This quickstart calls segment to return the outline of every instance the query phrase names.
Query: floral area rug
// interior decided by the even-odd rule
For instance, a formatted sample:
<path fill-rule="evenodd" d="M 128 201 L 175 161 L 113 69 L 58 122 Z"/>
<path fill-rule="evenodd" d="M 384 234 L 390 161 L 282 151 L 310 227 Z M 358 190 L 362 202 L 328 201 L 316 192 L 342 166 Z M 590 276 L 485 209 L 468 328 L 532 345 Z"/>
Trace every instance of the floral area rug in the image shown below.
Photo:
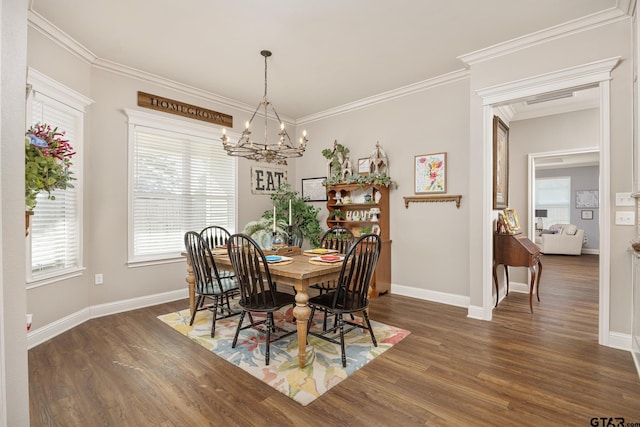
<path fill-rule="evenodd" d="M 188 308 L 180 311 L 159 316 L 160 320 L 220 357 L 235 365 L 304 406 L 310 403 L 372 360 L 380 355 L 409 335 L 409 331 L 373 321 L 372 325 L 378 346 L 374 347 L 367 331 L 358 328 L 345 335 L 347 367 L 342 368 L 340 346 L 309 335 L 305 368 L 300 369 L 298 362 L 297 335 L 295 334 L 272 343 L 270 349 L 270 366 L 265 365 L 264 349 L 265 335 L 250 328 L 241 331 L 235 349 L 231 347 L 239 316 L 218 320 L 214 339 L 210 337 L 212 314 L 208 311 L 198 312 L 193 326 L 189 326 L 190 316 Z M 292 307 L 276 312 L 274 316 L 277 326 L 293 331 L 296 326 L 292 322 Z M 323 313 L 316 313 L 312 330 L 320 330 L 322 326 Z M 245 316 L 245 325 L 249 321 Z M 355 321 L 362 321 L 357 316 Z"/>

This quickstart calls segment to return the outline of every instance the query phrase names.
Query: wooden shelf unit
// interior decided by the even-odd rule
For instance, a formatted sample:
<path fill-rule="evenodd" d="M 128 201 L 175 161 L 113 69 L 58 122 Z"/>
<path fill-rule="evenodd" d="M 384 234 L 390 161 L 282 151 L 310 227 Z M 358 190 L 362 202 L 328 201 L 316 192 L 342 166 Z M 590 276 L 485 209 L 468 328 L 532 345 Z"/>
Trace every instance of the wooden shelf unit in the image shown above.
<path fill-rule="evenodd" d="M 351 221 L 344 219 L 327 219 L 327 226 L 341 225 L 351 230 L 358 237 L 362 228 L 369 228 L 375 225 L 380 226 L 380 235 L 382 243 L 382 247 L 372 286 L 371 296 L 375 297 L 390 291 L 391 283 L 391 243 L 389 229 L 389 187 L 370 184 L 362 186 L 358 184 L 335 184 L 327 187 L 327 209 L 331 218 L 334 210 L 340 209 L 345 215 L 349 211 L 367 211 L 373 208 L 379 208 L 378 221 L 365 220 Z M 337 204 L 335 198 L 338 193 L 344 198 L 348 196 L 355 200 L 359 203 Z M 371 202 L 360 200 L 366 194 L 371 194 Z M 375 202 L 377 197 L 380 202 Z"/>

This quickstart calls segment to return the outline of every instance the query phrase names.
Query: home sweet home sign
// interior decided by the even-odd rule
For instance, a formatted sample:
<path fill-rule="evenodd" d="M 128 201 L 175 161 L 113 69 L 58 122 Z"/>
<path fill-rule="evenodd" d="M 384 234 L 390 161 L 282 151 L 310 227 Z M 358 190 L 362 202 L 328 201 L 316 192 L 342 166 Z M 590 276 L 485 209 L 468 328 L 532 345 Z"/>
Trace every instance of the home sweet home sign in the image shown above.
<path fill-rule="evenodd" d="M 167 98 L 138 91 L 138 104 L 139 106 L 194 119 L 208 122 L 228 127 L 233 127 L 233 117 L 229 115 L 189 104 Z"/>

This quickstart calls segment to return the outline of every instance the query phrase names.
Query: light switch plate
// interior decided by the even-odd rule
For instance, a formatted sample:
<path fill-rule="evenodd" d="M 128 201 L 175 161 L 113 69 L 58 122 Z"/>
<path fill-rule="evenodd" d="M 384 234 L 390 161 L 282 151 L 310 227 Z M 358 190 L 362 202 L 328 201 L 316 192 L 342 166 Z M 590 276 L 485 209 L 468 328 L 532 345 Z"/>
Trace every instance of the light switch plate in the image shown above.
<path fill-rule="evenodd" d="M 616 193 L 616 206 L 634 206 L 635 202 L 633 198 L 631 197 L 631 193 Z"/>
<path fill-rule="evenodd" d="M 618 225 L 629 225 L 633 226 L 635 223 L 635 213 L 633 212 L 621 211 L 616 211 L 615 214 L 615 224 Z"/>

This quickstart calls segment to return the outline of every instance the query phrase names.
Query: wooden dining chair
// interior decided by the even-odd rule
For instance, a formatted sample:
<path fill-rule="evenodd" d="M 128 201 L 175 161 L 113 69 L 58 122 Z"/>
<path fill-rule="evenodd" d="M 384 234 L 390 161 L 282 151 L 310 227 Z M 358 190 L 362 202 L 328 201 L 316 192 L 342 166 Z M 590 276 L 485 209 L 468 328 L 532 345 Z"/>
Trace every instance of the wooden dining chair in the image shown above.
<path fill-rule="evenodd" d="M 184 234 L 184 242 L 185 246 L 195 277 L 195 294 L 197 298 L 195 307 L 190 320 L 190 325 L 193 325 L 196 315 L 199 311 L 210 310 L 213 314 L 211 337 L 215 336 L 216 321 L 225 318 L 240 314 L 240 310 L 232 311 L 229 299 L 239 294 L 239 288 L 234 278 L 220 273 L 217 267 L 209 246 L 199 233 L 191 231 Z M 213 304 L 205 305 L 207 299 L 212 300 Z"/>
<path fill-rule="evenodd" d="M 355 240 L 353 233 L 348 229 L 340 225 L 336 225 L 325 232 L 321 238 L 320 243 L 320 248 L 337 250 L 340 255 L 345 255 L 347 251 L 351 246 Z M 329 291 L 335 288 L 336 283 L 334 280 L 329 282 L 323 282 L 312 285 L 311 288 L 317 289 L 321 294 Z"/>
<path fill-rule="evenodd" d="M 340 255 L 345 255 L 347 251 L 351 246 L 355 240 L 354 234 L 348 229 L 340 225 L 335 225 L 324 233 L 320 241 L 320 248 L 337 250 Z M 333 280 L 318 283 L 311 285 L 310 288 L 318 290 L 320 294 L 328 292 L 335 289 L 337 282 Z M 325 313 L 323 321 L 323 330 L 326 330 L 327 326 L 327 314 Z"/>
<path fill-rule="evenodd" d="M 289 243 L 289 246 L 302 247 L 304 239 L 304 237 L 302 231 L 299 227 L 300 226 L 293 225 L 292 228 L 292 232 L 288 239 Z"/>
<path fill-rule="evenodd" d="M 274 312 L 288 305 L 295 306 L 295 299 L 293 295 L 277 291 L 275 284 L 272 280 L 266 258 L 260 246 L 250 237 L 244 234 L 233 234 L 228 241 L 228 253 L 240 290 L 240 298 L 239 302 L 242 312 L 232 344 L 232 348 L 236 347 L 240 331 L 252 328 L 266 335 L 265 346 L 265 363 L 269 366 L 270 356 L 270 343 L 296 333 L 296 328 L 290 331 L 277 327 L 274 322 Z M 244 318 L 247 313 L 249 314 L 249 325 L 243 326 Z M 262 314 L 266 317 L 261 319 L 250 314 Z M 272 332 L 279 334 L 272 338 Z"/>
<path fill-rule="evenodd" d="M 211 250 L 218 248 L 224 247 L 226 250 L 227 243 L 230 236 L 231 235 L 228 230 L 220 226 L 213 225 L 205 227 L 200 233 L 200 236 L 205 240 Z"/>
<path fill-rule="evenodd" d="M 346 368 L 346 356 L 344 338 L 345 334 L 357 328 L 368 330 L 373 343 L 377 348 L 377 343 L 371 325 L 367 310 L 369 303 L 368 293 L 370 284 L 379 256 L 381 248 L 380 236 L 370 233 L 362 236 L 357 239 L 347 252 L 335 289 L 309 299 L 307 304 L 312 308 L 308 323 L 307 333 L 333 343 L 340 344 L 341 348 L 342 365 Z M 314 315 L 317 308 L 323 311 L 328 315 L 336 315 L 336 320 L 332 328 L 328 329 L 324 328 L 321 332 L 310 331 Z M 352 315 L 361 311 L 363 319 L 362 323 L 352 320 L 344 320 L 344 314 Z M 334 336 L 339 332 L 339 340 Z M 345 325 L 349 326 L 346 330 Z"/>
<path fill-rule="evenodd" d="M 228 230 L 221 226 L 211 225 L 213 226 L 208 226 L 201 230 L 200 235 L 205 241 L 208 245 L 210 249 L 214 252 L 216 248 L 224 247 L 226 252 L 227 241 L 231 235 Z M 219 269 L 218 272 L 221 277 L 233 277 L 234 275 L 232 270 L 223 269 Z"/>
<path fill-rule="evenodd" d="M 321 238 L 320 243 L 321 248 L 338 250 L 341 255 L 345 255 L 355 240 L 354 234 L 348 229 L 340 225 L 336 225 L 325 232 Z"/>

